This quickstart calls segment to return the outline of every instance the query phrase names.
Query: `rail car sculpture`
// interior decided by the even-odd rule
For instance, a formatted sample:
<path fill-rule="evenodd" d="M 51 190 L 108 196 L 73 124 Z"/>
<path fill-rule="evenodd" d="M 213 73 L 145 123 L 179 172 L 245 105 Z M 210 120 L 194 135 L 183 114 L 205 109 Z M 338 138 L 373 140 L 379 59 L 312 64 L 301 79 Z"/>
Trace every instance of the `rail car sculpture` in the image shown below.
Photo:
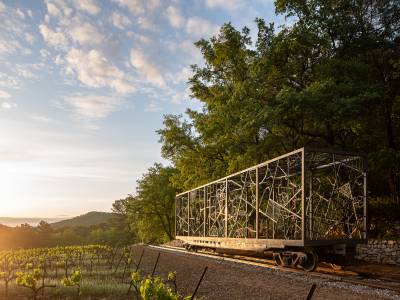
<path fill-rule="evenodd" d="M 319 255 L 328 253 L 346 255 L 346 250 L 367 240 L 366 165 L 365 156 L 355 153 L 313 149 L 305 147 L 294 151 L 180 194 L 176 195 L 176 238 L 183 241 L 188 250 L 206 248 L 218 251 L 248 251 L 261 253 L 272 252 L 275 260 L 280 266 L 301 267 L 309 272 L 316 268 Z"/>

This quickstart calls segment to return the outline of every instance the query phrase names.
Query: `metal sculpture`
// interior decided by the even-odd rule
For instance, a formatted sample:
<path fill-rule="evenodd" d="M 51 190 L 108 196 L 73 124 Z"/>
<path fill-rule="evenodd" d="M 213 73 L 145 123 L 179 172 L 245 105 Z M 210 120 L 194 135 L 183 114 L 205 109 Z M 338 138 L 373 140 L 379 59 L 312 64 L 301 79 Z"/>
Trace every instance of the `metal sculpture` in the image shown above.
<path fill-rule="evenodd" d="M 301 246 L 323 244 L 323 241 L 358 240 L 366 238 L 366 169 L 365 158 L 358 154 L 334 151 L 325 151 L 302 148 L 292 152 L 181 194 L 176 196 L 176 237 L 195 237 L 227 239 L 267 240 L 267 248 L 279 241 L 281 245 Z"/>

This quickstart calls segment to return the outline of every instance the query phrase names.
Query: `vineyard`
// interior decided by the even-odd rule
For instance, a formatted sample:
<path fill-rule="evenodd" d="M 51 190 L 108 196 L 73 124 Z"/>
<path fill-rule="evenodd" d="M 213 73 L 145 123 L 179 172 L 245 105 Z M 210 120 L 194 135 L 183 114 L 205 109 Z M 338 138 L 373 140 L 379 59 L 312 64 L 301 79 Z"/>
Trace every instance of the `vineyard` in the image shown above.
<path fill-rule="evenodd" d="M 170 272 L 166 278 L 161 278 L 153 274 L 145 276 L 139 266 L 143 256 L 143 252 L 135 259 L 132 252 L 132 247 L 114 248 L 102 245 L 91 245 L 87 246 L 78 246 L 0 251 L 0 299 L 125 299 L 185 299 L 177 292 L 176 272 Z"/>

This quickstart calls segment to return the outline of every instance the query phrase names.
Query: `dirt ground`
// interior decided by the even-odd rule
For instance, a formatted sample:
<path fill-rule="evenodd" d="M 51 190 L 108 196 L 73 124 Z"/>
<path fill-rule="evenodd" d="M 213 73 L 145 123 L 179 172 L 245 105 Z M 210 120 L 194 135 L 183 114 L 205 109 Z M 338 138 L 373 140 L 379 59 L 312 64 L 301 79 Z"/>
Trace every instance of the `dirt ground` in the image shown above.
<path fill-rule="evenodd" d="M 169 271 L 177 271 L 177 282 L 179 292 L 184 295 L 191 295 L 195 288 L 205 266 L 207 266 L 208 270 L 196 296 L 205 299 L 305 299 L 313 283 L 318 284 L 312 299 L 335 299 L 339 300 L 348 299 L 400 299 L 400 295 L 386 290 L 378 290 L 361 286 L 356 286 L 330 281 L 326 279 L 311 279 L 307 275 L 289 274 L 254 266 L 250 266 L 182 253 L 176 253 L 166 250 L 161 250 L 144 246 L 135 246 L 134 251 L 134 258 L 138 260 L 143 249 L 145 250 L 140 267 L 144 273 L 151 274 L 158 254 L 161 253 L 155 274 L 165 278 Z"/>
<path fill-rule="evenodd" d="M 359 262 L 358 264 L 345 267 L 345 269 L 351 271 L 359 273 L 360 275 L 364 275 L 368 277 L 371 274 L 373 274 L 373 277 L 376 278 L 388 279 L 395 280 L 400 282 L 400 266 L 390 265 L 379 264 L 375 263 Z"/>

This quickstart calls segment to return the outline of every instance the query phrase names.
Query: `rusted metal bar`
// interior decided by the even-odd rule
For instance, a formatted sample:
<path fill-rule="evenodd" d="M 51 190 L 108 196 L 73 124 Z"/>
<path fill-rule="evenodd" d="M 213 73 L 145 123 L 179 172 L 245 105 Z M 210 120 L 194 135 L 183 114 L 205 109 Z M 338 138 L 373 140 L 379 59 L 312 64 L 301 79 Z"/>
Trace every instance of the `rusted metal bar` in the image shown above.
<path fill-rule="evenodd" d="M 190 299 L 193 300 L 196 294 L 201 283 L 208 268 L 207 265 L 204 269 L 199 281 L 198 282 L 196 287 Z"/>
<path fill-rule="evenodd" d="M 136 264 L 135 272 L 137 272 L 141 263 L 144 253 L 145 249 L 143 248 L 141 253 L 137 266 Z M 131 279 L 129 288 L 128 289 L 127 294 L 129 294 L 132 288 L 133 284 L 134 283 L 132 279 Z"/>
<path fill-rule="evenodd" d="M 136 271 L 138 270 L 142 260 L 145 250 L 146 249 L 143 249 L 137 265 L 136 266 L 135 272 Z"/>
<path fill-rule="evenodd" d="M 311 300 L 314 293 L 317 285 L 315 283 L 313 284 L 312 285 L 307 296 L 306 300 Z"/>
<path fill-rule="evenodd" d="M 256 167 L 256 224 L 255 228 L 256 232 L 256 239 L 260 238 L 259 237 L 259 169 L 260 168 Z"/>
<path fill-rule="evenodd" d="M 256 167 L 261 167 L 265 166 L 270 163 L 277 161 L 287 156 L 293 155 L 302 151 L 304 149 L 302 148 L 301 148 L 285 154 L 272 159 L 259 164 L 237 172 L 216 180 L 187 191 L 181 193 L 176 195 L 176 196 L 180 196 L 185 194 L 189 192 L 215 183 L 219 183 L 227 179 L 244 172 L 252 170 Z"/>
<path fill-rule="evenodd" d="M 302 228 L 302 234 L 301 232 L 302 240 L 303 244 L 304 244 L 305 238 L 305 215 L 306 217 L 305 210 L 305 153 L 304 148 L 302 148 L 301 155 L 301 206 L 302 210 L 301 215 L 302 220 L 301 224 Z M 313 217 L 311 216 L 310 216 L 311 218 Z"/>
<path fill-rule="evenodd" d="M 203 230 L 203 237 L 207 236 L 206 235 L 206 214 L 207 216 L 206 212 L 207 208 L 206 197 L 206 187 L 204 187 L 203 190 L 204 206 L 204 213 Z"/>
<path fill-rule="evenodd" d="M 159 259 L 161 253 L 159 252 L 158 251 L 158 255 L 155 263 L 153 269 L 151 276 L 152 277 L 153 277 L 158 263 Z"/>
<path fill-rule="evenodd" d="M 188 219 L 187 218 L 188 226 L 188 236 L 190 236 L 190 192 L 188 192 L 187 195 L 187 211 L 188 211 L 187 215 Z"/>
<path fill-rule="evenodd" d="M 229 237 L 228 236 L 228 182 L 226 177 L 225 182 L 225 238 Z"/>

